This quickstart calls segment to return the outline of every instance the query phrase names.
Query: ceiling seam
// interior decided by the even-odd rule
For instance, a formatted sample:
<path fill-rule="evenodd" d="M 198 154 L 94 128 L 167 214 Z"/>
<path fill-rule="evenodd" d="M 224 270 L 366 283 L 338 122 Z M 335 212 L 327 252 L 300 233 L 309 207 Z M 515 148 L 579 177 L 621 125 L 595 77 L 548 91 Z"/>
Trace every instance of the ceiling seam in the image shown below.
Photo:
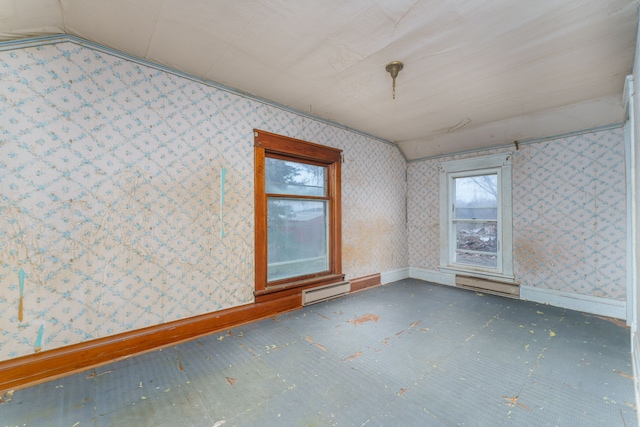
<path fill-rule="evenodd" d="M 211 71 L 216 67 L 221 59 L 225 56 L 228 51 L 234 47 L 237 40 L 236 36 L 231 43 L 227 47 L 219 56 L 215 62 L 210 66 L 205 75 L 209 76 Z M 243 28 L 238 34 L 242 34 L 251 24 L 255 18 L 256 17 L 255 13 L 251 18 L 246 24 Z"/>
<path fill-rule="evenodd" d="M 58 0 L 62 22 L 63 31 L 65 34 L 69 34 L 66 26 L 66 22 L 63 4 L 63 0 Z"/>
<path fill-rule="evenodd" d="M 372 54 L 368 54 L 363 57 L 347 68 L 347 70 L 351 69 L 365 61 L 372 56 L 377 55 L 385 50 L 397 41 L 394 39 L 396 31 L 399 25 L 411 11 L 421 0 L 416 0 L 405 12 L 393 25 L 393 30 L 391 34 L 391 40 L 382 47 L 378 49 Z"/>
<path fill-rule="evenodd" d="M 394 25 L 394 29 L 393 33 L 395 34 L 395 32 L 398 26 L 405 18 L 411 11 L 411 10 L 415 8 L 415 7 L 420 1 L 421 0 L 416 0 L 406 11 L 396 22 Z"/>
<path fill-rule="evenodd" d="M 150 48 L 153 37 L 156 30 L 159 19 L 160 14 L 162 13 L 162 9 L 164 8 L 165 0 L 163 0 L 161 5 L 156 16 L 156 17 L 153 28 L 150 34 L 145 51 L 144 55 L 144 59 L 148 57 L 148 52 Z"/>

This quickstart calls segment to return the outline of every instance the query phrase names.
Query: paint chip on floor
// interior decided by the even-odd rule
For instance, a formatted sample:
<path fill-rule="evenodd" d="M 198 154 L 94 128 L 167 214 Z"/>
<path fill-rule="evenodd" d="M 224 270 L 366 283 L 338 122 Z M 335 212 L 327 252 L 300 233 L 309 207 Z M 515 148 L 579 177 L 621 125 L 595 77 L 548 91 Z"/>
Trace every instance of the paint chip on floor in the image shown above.
<path fill-rule="evenodd" d="M 613 372 L 623 377 L 628 379 L 633 380 L 633 376 L 630 375 L 622 371 L 618 371 L 614 370 Z"/>
<path fill-rule="evenodd" d="M 311 337 L 307 335 L 305 340 L 314 345 L 320 349 L 326 352 L 328 352 L 328 350 L 322 345 L 314 342 L 312 338 Z"/>
<path fill-rule="evenodd" d="M 354 326 L 365 323 L 371 321 L 377 323 L 380 317 L 378 315 L 371 313 L 369 313 L 362 316 L 352 319 L 348 320 L 348 322 L 354 324 Z"/>
<path fill-rule="evenodd" d="M 341 360 L 343 361 L 349 361 L 361 356 L 362 354 L 363 353 L 359 351 L 355 353 L 355 354 L 344 359 Z"/>
<path fill-rule="evenodd" d="M 530 408 L 523 404 L 518 402 L 519 395 L 512 396 L 514 397 L 503 396 L 509 406 L 513 407 L 517 405 L 527 410 L 531 410 Z"/>
<path fill-rule="evenodd" d="M 104 372 L 100 373 L 97 373 L 94 371 L 89 375 L 85 378 L 87 379 L 91 379 L 104 375 L 109 374 L 115 371 L 115 370 L 111 369 L 113 370 L 108 370 Z"/>

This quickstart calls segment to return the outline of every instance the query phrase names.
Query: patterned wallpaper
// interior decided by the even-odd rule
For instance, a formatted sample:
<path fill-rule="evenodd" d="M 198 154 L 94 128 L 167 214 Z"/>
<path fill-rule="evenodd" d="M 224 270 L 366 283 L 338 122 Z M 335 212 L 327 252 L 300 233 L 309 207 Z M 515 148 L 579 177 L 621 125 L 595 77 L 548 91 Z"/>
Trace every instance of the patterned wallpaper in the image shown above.
<path fill-rule="evenodd" d="M 626 300 L 626 214 L 623 129 L 618 129 L 585 134 L 520 146 L 518 151 L 513 150 L 513 216 L 514 270 L 519 284 L 618 300 Z M 505 150 L 493 150 L 485 152 L 412 163 L 408 165 L 409 266 L 437 271 L 439 260 L 439 198 L 437 162 L 493 153 Z"/>
<path fill-rule="evenodd" d="M 343 182 L 343 225 L 344 269 L 348 279 L 408 266 L 405 219 L 405 162 L 398 148 L 366 136 L 155 67 L 91 45 L 81 45 L 71 41 L 0 51 L 0 360 L 253 302 L 253 128 L 257 128 L 344 149 Z"/>

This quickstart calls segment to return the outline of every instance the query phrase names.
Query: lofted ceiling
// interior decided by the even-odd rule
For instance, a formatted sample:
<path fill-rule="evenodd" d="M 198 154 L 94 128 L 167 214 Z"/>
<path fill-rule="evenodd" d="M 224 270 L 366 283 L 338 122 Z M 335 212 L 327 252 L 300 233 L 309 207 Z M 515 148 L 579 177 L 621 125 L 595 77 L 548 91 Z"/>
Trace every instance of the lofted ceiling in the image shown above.
<path fill-rule="evenodd" d="M 499 145 L 518 140 L 533 139 L 612 124 L 623 121 L 622 95 L 625 76 L 631 72 L 634 53 L 639 0 L 541 0 L 516 2 L 509 0 L 57 0 L 0 0 L 0 41 L 55 34 L 69 34 L 207 79 L 396 143 L 408 160 Z M 397 79 L 397 98 L 392 100 L 391 79 L 384 66 L 391 61 L 401 61 L 405 64 Z"/>

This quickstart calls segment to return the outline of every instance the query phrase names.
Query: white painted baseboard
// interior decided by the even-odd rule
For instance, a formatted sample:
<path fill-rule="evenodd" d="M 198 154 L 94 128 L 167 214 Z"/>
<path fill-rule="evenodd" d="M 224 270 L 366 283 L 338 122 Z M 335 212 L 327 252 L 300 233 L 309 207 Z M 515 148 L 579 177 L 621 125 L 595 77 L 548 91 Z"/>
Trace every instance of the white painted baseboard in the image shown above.
<path fill-rule="evenodd" d="M 639 381 L 640 369 L 640 344 L 637 333 L 633 333 L 631 336 L 631 351 L 633 370 L 634 386 L 636 402 L 637 406 L 640 402 L 640 385 Z M 637 423 L 640 427 L 640 411 L 636 411 L 637 417 Z"/>
<path fill-rule="evenodd" d="M 409 267 L 383 272 L 381 274 L 381 284 L 385 284 L 401 280 L 409 277 Z"/>
<path fill-rule="evenodd" d="M 412 278 L 423 280 L 434 283 L 452 286 L 455 286 L 455 275 L 453 274 L 430 270 L 422 268 L 413 267 L 409 267 L 409 277 Z"/>
<path fill-rule="evenodd" d="M 592 314 L 622 319 L 626 319 L 626 302 L 604 298 L 583 295 L 572 293 L 533 287 L 524 285 L 520 285 L 520 299 L 584 312 Z"/>
<path fill-rule="evenodd" d="M 625 302 L 611 299 L 589 296 L 572 293 L 539 288 L 524 285 L 520 285 L 520 299 L 545 304 L 561 307 L 592 314 L 622 319 L 626 319 L 627 310 Z M 454 274 L 414 267 L 409 267 L 409 277 L 443 285 L 455 286 L 455 274 Z"/>

